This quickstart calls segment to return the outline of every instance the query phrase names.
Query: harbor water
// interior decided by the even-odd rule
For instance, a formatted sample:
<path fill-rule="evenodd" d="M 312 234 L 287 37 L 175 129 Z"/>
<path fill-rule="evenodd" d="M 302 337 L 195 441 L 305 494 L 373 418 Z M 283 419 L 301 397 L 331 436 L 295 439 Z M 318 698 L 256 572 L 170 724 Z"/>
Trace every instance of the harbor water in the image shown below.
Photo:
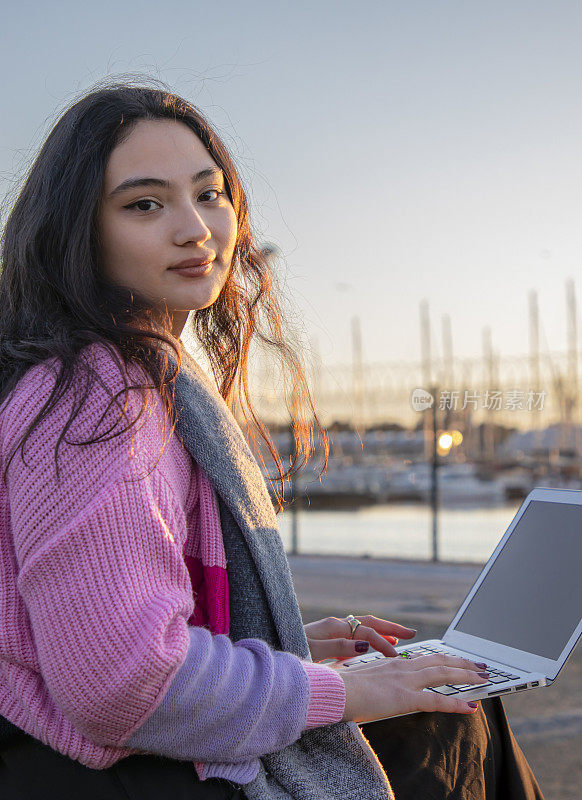
<path fill-rule="evenodd" d="M 305 554 L 323 554 L 428 560 L 432 558 L 432 514 L 428 505 L 375 505 L 352 511 L 308 511 L 299 513 L 298 538 L 298 552 Z M 443 561 L 484 563 L 492 552 L 519 508 L 520 503 L 511 503 L 490 507 L 468 508 L 441 508 L 438 515 L 438 558 Z M 288 553 L 291 549 L 292 512 L 288 510 L 278 515 L 281 537 Z"/>

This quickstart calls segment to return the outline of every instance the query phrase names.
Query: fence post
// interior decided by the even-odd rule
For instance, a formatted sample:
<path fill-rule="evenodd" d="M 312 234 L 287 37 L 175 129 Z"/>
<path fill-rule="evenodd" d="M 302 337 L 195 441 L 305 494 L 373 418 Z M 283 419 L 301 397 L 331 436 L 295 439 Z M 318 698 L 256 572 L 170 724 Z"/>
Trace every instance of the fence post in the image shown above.
<path fill-rule="evenodd" d="M 437 423 L 437 386 L 431 387 L 431 393 L 433 397 L 432 410 L 432 436 L 433 440 L 432 445 L 431 497 L 432 519 L 432 561 L 437 563 L 438 559 L 438 477 L 437 473 L 438 467 L 437 436 L 438 438 Z"/>

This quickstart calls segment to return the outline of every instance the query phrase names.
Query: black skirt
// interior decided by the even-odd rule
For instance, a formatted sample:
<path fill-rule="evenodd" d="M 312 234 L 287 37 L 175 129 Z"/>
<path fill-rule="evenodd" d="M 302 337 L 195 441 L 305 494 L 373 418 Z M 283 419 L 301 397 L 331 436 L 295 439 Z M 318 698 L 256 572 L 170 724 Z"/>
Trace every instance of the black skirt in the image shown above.
<path fill-rule="evenodd" d="M 416 714 L 363 725 L 362 732 L 376 753 L 389 778 L 397 800 L 529 800 L 543 800 L 543 795 L 528 763 L 509 726 L 501 698 L 480 701 L 478 710 L 470 715 L 446 713 Z"/>
<path fill-rule="evenodd" d="M 511 731 L 500 698 L 482 701 L 477 712 L 471 715 L 437 713 L 412 715 L 363 725 L 362 730 L 386 771 L 397 800 L 543 800 L 543 796 L 528 764 Z M 132 755 L 103 770 L 92 770 L 59 753 L 7 723 L 0 731 L 0 797 L 5 800 L 109 800 L 238 800 L 244 796 L 235 784 L 222 779 L 199 780 L 193 764 L 151 755 Z M 362 786 L 362 800 L 367 796 Z"/>
<path fill-rule="evenodd" d="M 25 733 L 0 716 L 0 800 L 167 800 L 242 800 L 243 796 L 238 786 L 224 779 L 200 780 L 192 762 L 172 760 L 161 756 L 146 754 L 132 755 L 103 770 L 91 769 L 65 756 Z"/>

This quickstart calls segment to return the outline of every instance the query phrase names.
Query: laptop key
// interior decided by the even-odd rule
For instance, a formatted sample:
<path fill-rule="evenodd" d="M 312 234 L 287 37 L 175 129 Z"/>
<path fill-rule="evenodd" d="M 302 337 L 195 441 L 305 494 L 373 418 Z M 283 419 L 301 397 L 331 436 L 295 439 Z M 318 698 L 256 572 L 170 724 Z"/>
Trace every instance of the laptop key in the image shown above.
<path fill-rule="evenodd" d="M 489 682 L 488 683 L 478 684 L 474 684 L 458 687 L 461 692 L 469 691 L 471 689 L 480 689 L 485 687 L 491 685 Z"/>
<path fill-rule="evenodd" d="M 445 685 L 438 687 L 429 687 L 430 691 L 441 694 L 446 695 L 451 695 L 459 693 L 458 689 L 454 687 Z"/>
<path fill-rule="evenodd" d="M 498 684 L 499 683 L 507 682 L 509 679 L 509 677 L 500 675 L 491 675 L 491 671 L 490 673 L 489 682 L 492 683 Z"/>

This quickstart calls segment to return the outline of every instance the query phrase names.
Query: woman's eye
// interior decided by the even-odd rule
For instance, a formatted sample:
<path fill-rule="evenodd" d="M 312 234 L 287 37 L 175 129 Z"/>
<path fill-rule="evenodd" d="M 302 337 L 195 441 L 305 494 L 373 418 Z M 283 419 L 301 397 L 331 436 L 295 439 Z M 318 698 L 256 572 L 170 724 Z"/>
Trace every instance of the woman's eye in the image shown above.
<path fill-rule="evenodd" d="M 154 201 L 150 199 L 142 199 L 131 204 L 125 207 L 131 209 L 135 207 L 142 206 L 145 204 L 153 204 L 160 205 Z M 145 212 L 146 212 L 150 209 L 140 207 L 139 210 Z"/>
<path fill-rule="evenodd" d="M 224 192 L 217 189 L 212 188 L 207 190 L 200 195 L 200 197 L 204 197 L 204 195 L 206 195 L 214 193 L 217 197 L 211 198 L 211 200 L 215 200 L 219 197 L 224 194 Z"/>
<path fill-rule="evenodd" d="M 124 207 L 130 209 L 137 208 L 140 212 L 146 213 L 152 209 L 143 207 L 147 206 L 148 204 L 161 205 L 156 201 L 149 199 L 142 199 Z M 200 195 L 199 198 L 203 198 L 208 195 L 210 195 L 208 201 L 212 202 L 216 200 L 221 196 L 225 194 L 224 191 L 213 188 L 207 190 Z"/>

